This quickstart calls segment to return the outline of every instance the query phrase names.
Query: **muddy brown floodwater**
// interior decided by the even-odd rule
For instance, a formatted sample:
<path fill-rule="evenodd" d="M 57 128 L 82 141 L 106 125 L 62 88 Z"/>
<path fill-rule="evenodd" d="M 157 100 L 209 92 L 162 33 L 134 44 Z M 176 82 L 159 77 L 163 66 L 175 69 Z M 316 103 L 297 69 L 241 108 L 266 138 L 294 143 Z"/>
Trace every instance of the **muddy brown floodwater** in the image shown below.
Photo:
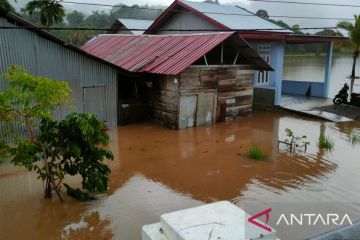
<path fill-rule="evenodd" d="M 335 124 L 284 114 L 264 112 L 255 112 L 252 117 L 237 120 L 231 123 L 222 123 L 209 126 L 175 131 L 158 126 L 152 123 L 143 123 L 121 127 L 111 132 L 112 140 L 110 146 L 116 157 L 115 161 L 108 163 L 111 167 L 110 189 L 106 194 L 98 196 L 98 200 L 90 203 L 80 203 L 68 198 L 62 203 L 55 197 L 51 201 L 42 199 L 42 183 L 32 174 L 21 168 L 17 168 L 8 163 L 0 163 L 0 239 L 113 239 L 136 240 L 141 239 L 141 225 L 158 222 L 160 214 L 221 200 L 229 200 L 253 214 L 272 207 L 270 225 L 277 229 L 282 239 L 303 239 L 337 227 L 335 226 L 288 226 L 284 224 L 276 225 L 278 216 L 283 213 L 330 213 L 349 214 L 352 221 L 360 220 L 360 145 L 349 143 L 349 136 L 353 133 L 359 133 L 360 123 L 349 123 Z M 307 135 L 311 144 L 307 153 L 290 155 L 282 147 L 278 151 L 277 140 L 285 138 L 284 128 L 291 128 L 299 135 Z M 246 151 L 252 143 L 260 144 L 269 156 L 269 161 L 255 161 L 247 158 Z M 334 138 L 335 146 L 332 151 L 320 151 L 316 144 L 321 133 Z M 69 178 L 68 182 L 79 184 L 79 178 Z"/>

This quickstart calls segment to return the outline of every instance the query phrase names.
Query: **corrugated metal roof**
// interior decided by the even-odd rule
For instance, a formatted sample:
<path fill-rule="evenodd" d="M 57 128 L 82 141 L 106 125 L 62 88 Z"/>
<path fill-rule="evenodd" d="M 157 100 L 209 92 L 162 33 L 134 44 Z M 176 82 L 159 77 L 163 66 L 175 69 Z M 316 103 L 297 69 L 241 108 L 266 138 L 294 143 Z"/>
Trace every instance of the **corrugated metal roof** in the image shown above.
<path fill-rule="evenodd" d="M 232 36 L 237 40 L 237 46 L 242 47 L 242 53 L 255 68 L 265 70 L 273 70 L 239 35 L 232 32 L 217 32 L 215 33 L 183 34 L 165 35 L 134 35 L 112 34 L 100 35 L 88 42 L 81 48 L 86 52 L 118 66 L 133 72 L 146 72 L 150 73 L 174 75 L 179 73 L 227 39 Z"/>
<path fill-rule="evenodd" d="M 233 30 L 237 30 L 276 29 L 281 29 L 279 30 L 270 30 L 268 31 L 281 32 L 286 32 L 291 33 L 291 31 L 287 29 L 281 27 L 266 20 L 261 18 L 254 14 L 238 6 L 226 5 L 216 4 L 212 3 L 194 2 L 190 1 L 180 0 L 177 2 L 181 2 L 212 19 L 229 28 Z"/>
<path fill-rule="evenodd" d="M 120 18 L 116 20 L 121 24 L 122 24 L 128 29 L 145 29 L 142 31 L 129 30 L 134 34 L 137 35 L 139 35 L 143 34 L 145 30 L 149 28 L 149 26 L 155 21 L 153 20 L 148 20 L 130 19 L 120 19 Z"/>
<path fill-rule="evenodd" d="M 294 33 L 290 30 L 286 29 L 260 17 L 253 13 L 245 9 L 235 5 L 224 5 L 212 3 L 196 2 L 181 0 L 175 0 L 154 22 L 144 33 L 151 33 L 160 29 L 162 24 L 171 16 L 181 9 L 184 11 L 189 11 L 203 18 L 224 30 L 231 30 L 240 32 L 243 31 L 251 31 L 249 30 L 260 32 L 266 34 L 270 32 L 278 34 L 289 34 Z"/>

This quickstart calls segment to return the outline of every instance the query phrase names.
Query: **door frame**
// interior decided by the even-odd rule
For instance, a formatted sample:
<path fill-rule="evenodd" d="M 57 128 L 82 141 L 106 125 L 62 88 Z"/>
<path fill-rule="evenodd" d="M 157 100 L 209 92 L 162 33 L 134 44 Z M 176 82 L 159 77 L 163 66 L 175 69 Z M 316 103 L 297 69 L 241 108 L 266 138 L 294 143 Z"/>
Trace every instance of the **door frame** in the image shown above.
<path fill-rule="evenodd" d="M 198 94 L 194 93 L 188 93 L 184 94 L 180 94 L 178 100 L 179 98 L 178 111 L 177 123 L 179 130 L 180 128 L 180 119 L 181 113 L 180 115 L 181 111 L 181 97 L 184 96 L 196 96 L 195 106 L 194 117 L 194 126 L 192 127 L 196 127 L 196 116 L 198 104 Z M 185 128 L 190 128 L 188 127 L 187 127 Z"/>
<path fill-rule="evenodd" d="M 216 123 L 217 110 L 218 100 L 218 94 L 217 90 L 206 90 L 208 91 L 190 92 L 181 94 L 180 92 L 179 96 L 178 113 L 177 120 L 177 124 L 179 129 L 180 118 L 181 104 L 181 100 L 180 100 L 182 96 L 196 95 L 197 96 L 196 100 L 195 113 L 194 123 L 194 127 L 197 127 L 197 118 L 198 104 L 199 94 L 204 93 L 214 93 L 213 105 L 212 124 Z"/>

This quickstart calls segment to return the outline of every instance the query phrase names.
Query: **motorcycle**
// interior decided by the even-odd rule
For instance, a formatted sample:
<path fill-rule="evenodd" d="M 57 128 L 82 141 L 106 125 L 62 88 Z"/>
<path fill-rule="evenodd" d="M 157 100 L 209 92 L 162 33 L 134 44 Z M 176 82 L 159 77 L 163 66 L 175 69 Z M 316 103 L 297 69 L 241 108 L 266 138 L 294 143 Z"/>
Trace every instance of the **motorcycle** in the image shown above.
<path fill-rule="evenodd" d="M 347 104 L 356 106 L 360 107 L 360 94 L 354 93 L 351 94 L 350 102 L 349 100 L 348 102 L 349 93 L 348 95 L 349 88 L 349 84 L 348 86 L 347 81 L 342 88 L 336 96 L 334 97 L 333 102 L 336 105 Z"/>
<path fill-rule="evenodd" d="M 344 85 L 337 95 L 334 97 L 333 102 L 336 105 L 341 105 L 342 103 L 347 104 L 348 102 L 348 94 L 349 86 L 346 82 Z"/>

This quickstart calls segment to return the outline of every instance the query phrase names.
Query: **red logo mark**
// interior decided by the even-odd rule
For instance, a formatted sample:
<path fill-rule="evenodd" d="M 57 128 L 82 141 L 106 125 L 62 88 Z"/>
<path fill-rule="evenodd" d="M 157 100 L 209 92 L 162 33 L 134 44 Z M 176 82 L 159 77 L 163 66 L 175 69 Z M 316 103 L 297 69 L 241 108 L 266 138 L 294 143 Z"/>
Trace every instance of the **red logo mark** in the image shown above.
<path fill-rule="evenodd" d="M 270 214 L 269 214 L 272 210 L 272 208 L 270 208 L 257 214 L 249 218 L 248 221 L 249 222 L 269 232 L 272 232 L 272 229 L 270 227 L 266 226 L 268 223 L 270 216 Z M 258 222 L 254 220 L 262 216 L 265 215 L 266 217 L 266 221 L 265 225 L 259 222 Z"/>

